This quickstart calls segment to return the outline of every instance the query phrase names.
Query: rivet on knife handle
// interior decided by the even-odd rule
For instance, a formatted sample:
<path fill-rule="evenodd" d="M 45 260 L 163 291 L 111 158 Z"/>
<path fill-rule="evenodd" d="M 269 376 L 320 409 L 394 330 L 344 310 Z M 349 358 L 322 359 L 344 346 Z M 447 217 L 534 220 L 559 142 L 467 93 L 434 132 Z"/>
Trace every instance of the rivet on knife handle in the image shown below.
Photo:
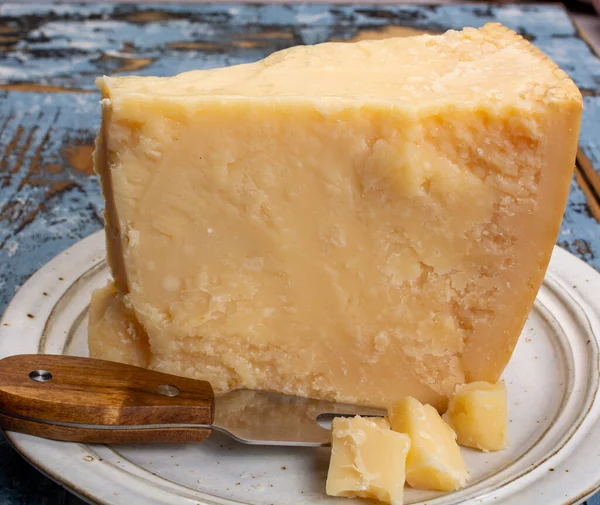
<path fill-rule="evenodd" d="M 203 441 L 212 431 L 206 426 L 212 424 L 214 415 L 214 397 L 212 387 L 208 382 L 179 377 L 123 364 L 100 360 L 67 356 L 34 354 L 12 356 L 0 360 L 0 426 L 5 430 L 22 432 L 50 439 L 94 443 L 189 442 Z"/>

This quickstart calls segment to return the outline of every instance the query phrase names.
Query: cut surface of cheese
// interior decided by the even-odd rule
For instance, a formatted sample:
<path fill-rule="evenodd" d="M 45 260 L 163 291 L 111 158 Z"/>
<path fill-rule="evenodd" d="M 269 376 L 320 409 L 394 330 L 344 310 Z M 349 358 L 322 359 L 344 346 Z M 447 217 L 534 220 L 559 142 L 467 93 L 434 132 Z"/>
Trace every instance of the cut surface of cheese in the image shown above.
<path fill-rule="evenodd" d="M 405 462 L 410 445 L 409 436 L 391 430 L 380 421 L 359 417 L 353 418 L 334 418 L 332 425 L 332 451 L 326 486 L 326 494 L 333 496 L 373 498 L 393 505 L 402 505 L 405 477 Z"/>
<path fill-rule="evenodd" d="M 389 418 L 392 430 L 409 435 L 411 444 L 406 463 L 406 481 L 413 488 L 443 491 L 451 491 L 459 489 L 466 485 L 468 474 L 467 468 L 456 440 L 456 435 L 432 406 L 422 404 L 412 397 L 408 397 L 392 406 L 389 412 Z"/>
<path fill-rule="evenodd" d="M 384 407 L 408 395 L 444 410 L 455 385 L 476 380 L 497 381 L 509 359 L 541 282 L 558 232 L 574 164 L 581 109 L 581 94 L 567 75 L 524 39 L 502 26 L 493 24 L 442 35 L 298 47 L 278 52 L 257 63 L 183 74 L 170 78 L 132 77 L 100 79 L 103 117 L 94 160 L 104 189 L 108 258 L 120 302 L 133 314 L 148 337 L 148 366 L 156 370 L 209 380 L 218 393 L 243 387 Z M 92 356 L 131 361 L 133 355 L 124 343 L 122 357 L 114 345 L 101 345 L 111 325 L 93 324 L 89 331 Z"/>
<path fill-rule="evenodd" d="M 481 381 L 457 386 L 444 418 L 457 434 L 459 445 L 475 448 L 485 452 L 501 450 L 507 446 L 507 428 L 508 424 L 507 391 L 504 381 L 494 384 Z"/>

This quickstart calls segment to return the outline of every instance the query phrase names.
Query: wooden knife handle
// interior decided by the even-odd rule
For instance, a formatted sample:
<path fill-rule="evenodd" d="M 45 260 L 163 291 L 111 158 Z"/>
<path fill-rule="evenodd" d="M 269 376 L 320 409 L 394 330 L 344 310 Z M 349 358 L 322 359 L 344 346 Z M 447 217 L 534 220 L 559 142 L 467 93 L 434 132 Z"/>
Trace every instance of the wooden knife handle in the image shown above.
<path fill-rule="evenodd" d="M 60 355 L 35 355 L 13 355 L 0 360 L 0 427 L 6 430 L 20 432 L 57 440 L 93 443 L 192 442 L 201 442 L 212 432 L 206 426 L 212 424 L 214 413 L 214 397 L 211 385 L 207 382 L 185 378 L 109 361 Z"/>

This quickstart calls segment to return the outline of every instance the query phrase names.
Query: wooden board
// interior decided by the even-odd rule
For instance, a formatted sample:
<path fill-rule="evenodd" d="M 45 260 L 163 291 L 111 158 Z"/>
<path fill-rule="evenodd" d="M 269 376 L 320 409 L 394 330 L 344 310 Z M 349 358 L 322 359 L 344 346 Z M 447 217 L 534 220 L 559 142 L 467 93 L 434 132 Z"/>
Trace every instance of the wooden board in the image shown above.
<path fill-rule="evenodd" d="M 0 4 L 0 312 L 24 280 L 59 251 L 102 226 L 102 207 L 98 179 L 92 170 L 91 155 L 100 112 L 94 78 L 102 74 L 170 75 L 191 69 L 216 67 L 257 60 L 274 51 L 296 44 L 312 44 L 325 41 L 408 35 L 424 31 L 435 32 L 498 21 L 520 32 L 564 68 L 581 88 L 585 99 L 578 170 L 574 179 L 558 243 L 600 271 L 600 62 L 561 5 L 515 5 L 489 6 L 484 4 L 428 6 L 238 4 L 234 5 L 120 5 L 99 3 L 82 5 L 54 4 Z M 60 504 L 72 498 L 21 463 L 5 446 L 0 446 L 0 503 Z"/>

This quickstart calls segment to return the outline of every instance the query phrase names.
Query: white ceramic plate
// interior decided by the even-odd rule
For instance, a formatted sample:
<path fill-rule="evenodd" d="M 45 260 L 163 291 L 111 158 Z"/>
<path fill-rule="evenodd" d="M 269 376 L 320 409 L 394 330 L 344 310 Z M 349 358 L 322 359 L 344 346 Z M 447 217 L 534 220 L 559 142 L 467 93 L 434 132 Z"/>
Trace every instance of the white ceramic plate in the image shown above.
<path fill-rule="evenodd" d="M 467 489 L 447 494 L 406 489 L 405 503 L 434 505 L 467 504 L 560 505 L 579 503 L 600 487 L 600 396 L 599 392 L 600 298 L 600 274 L 567 252 L 556 248 L 544 283 L 512 359 L 505 372 L 510 401 L 509 448 L 500 452 L 486 454 L 464 448 L 463 452 L 472 476 Z M 327 497 L 324 492 L 329 456 L 328 448 L 287 448 L 244 446 L 216 433 L 202 444 L 111 446 L 55 442 L 17 433 L 5 434 L 19 452 L 44 473 L 92 503 L 117 505 L 146 504 L 150 505 L 247 504 L 259 505 L 344 504 L 353 502 Z M 0 328 L 0 357 L 21 353 L 41 353 L 87 355 L 87 313 L 91 291 L 103 285 L 109 276 L 105 260 L 103 233 L 99 232 L 74 245 L 40 270 L 21 288 L 5 313 Z"/>

